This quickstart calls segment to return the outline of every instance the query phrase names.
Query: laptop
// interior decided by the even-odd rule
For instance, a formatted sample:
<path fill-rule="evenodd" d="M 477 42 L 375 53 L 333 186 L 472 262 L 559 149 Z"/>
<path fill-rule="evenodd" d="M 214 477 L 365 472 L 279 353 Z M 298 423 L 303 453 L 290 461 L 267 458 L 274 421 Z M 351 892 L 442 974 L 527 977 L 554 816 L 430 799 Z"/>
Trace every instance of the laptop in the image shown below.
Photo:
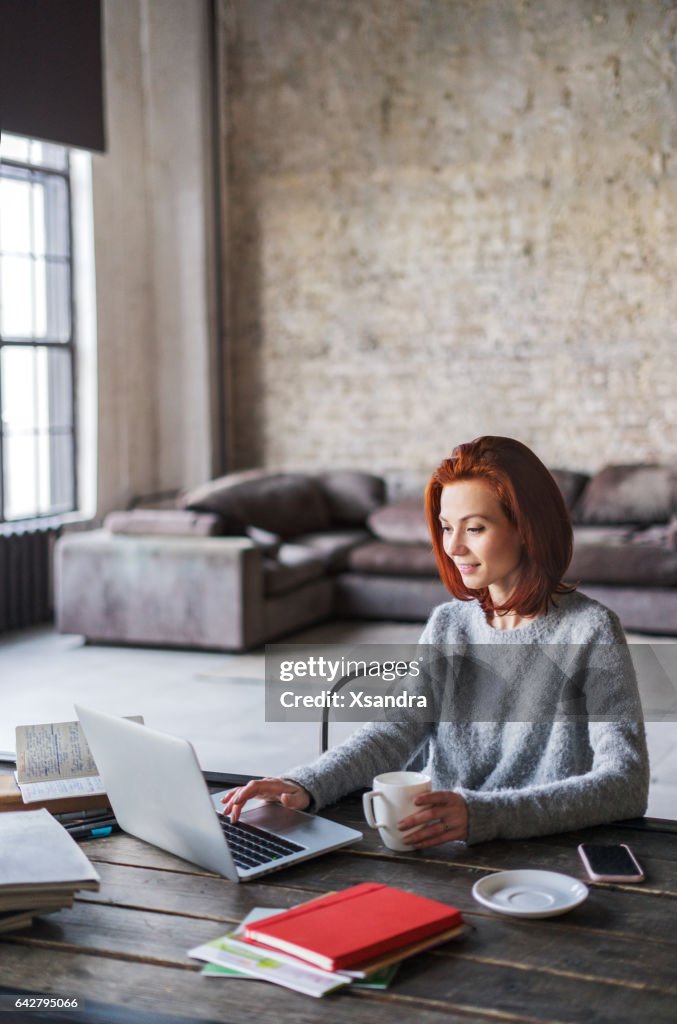
<path fill-rule="evenodd" d="M 274 803 L 264 803 L 243 812 L 239 821 L 233 825 L 220 811 L 223 792 L 210 795 L 193 747 L 189 741 L 153 730 L 139 723 L 74 705 L 118 823 L 124 831 L 235 882 L 247 881 L 362 839 L 362 833 L 315 815 L 289 809 Z"/>

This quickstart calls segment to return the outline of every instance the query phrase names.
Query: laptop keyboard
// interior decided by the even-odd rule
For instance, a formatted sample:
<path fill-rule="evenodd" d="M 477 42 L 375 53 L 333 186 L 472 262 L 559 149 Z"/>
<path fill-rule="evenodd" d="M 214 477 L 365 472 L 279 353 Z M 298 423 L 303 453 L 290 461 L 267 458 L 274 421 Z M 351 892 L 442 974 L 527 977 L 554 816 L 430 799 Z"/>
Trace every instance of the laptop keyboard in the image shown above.
<path fill-rule="evenodd" d="M 230 851 L 236 866 L 245 869 L 271 863 L 293 853 L 303 851 L 305 848 L 264 830 L 243 822 L 231 823 L 226 816 L 219 814 L 218 818 L 227 840 Z"/>

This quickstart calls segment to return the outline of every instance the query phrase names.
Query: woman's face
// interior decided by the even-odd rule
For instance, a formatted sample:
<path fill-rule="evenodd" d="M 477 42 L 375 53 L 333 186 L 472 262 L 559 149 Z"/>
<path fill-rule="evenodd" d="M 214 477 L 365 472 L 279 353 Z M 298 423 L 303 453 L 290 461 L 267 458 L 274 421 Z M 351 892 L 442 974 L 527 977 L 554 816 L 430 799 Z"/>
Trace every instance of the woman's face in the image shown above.
<path fill-rule="evenodd" d="M 472 589 L 488 588 L 494 603 L 501 604 L 514 589 L 519 578 L 522 546 L 517 530 L 507 518 L 491 486 L 482 479 L 457 481 L 444 487 L 441 494 L 440 520 L 443 530 L 443 544 L 445 552 L 457 567 L 467 588 Z"/>

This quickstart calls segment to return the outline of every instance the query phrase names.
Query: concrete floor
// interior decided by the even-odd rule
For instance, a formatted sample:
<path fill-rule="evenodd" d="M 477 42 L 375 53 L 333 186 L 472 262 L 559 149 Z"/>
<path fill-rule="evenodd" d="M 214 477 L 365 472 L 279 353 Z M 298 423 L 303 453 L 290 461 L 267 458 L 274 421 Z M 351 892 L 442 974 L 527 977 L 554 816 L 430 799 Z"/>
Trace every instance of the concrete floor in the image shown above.
<path fill-rule="evenodd" d="M 0 637 L 0 751 L 13 751 L 15 725 L 74 719 L 73 703 L 77 702 L 121 715 L 143 714 L 147 725 L 191 739 L 204 769 L 242 774 L 277 774 L 317 756 L 320 726 L 313 723 L 267 723 L 264 719 L 264 650 L 242 655 L 141 648 L 88 646 L 79 637 L 58 635 L 52 628 L 40 628 Z M 629 636 L 645 710 L 652 771 L 649 815 L 677 819 L 677 643 L 666 638 Z M 333 622 L 296 634 L 293 642 L 366 644 L 415 643 L 420 633 L 420 625 Z M 334 744 L 355 728 L 357 724 L 335 723 L 330 732 Z"/>

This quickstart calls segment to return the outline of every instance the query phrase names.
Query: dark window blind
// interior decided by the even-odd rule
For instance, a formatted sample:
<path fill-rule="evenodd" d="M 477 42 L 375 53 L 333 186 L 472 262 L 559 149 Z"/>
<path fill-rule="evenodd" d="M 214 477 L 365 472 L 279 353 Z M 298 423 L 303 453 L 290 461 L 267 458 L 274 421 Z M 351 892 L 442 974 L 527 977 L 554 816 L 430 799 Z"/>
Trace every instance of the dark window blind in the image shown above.
<path fill-rule="evenodd" d="M 0 0 L 0 127 L 5 131 L 74 147 L 100 151 L 105 149 L 103 89 L 103 62 L 100 0 Z"/>

